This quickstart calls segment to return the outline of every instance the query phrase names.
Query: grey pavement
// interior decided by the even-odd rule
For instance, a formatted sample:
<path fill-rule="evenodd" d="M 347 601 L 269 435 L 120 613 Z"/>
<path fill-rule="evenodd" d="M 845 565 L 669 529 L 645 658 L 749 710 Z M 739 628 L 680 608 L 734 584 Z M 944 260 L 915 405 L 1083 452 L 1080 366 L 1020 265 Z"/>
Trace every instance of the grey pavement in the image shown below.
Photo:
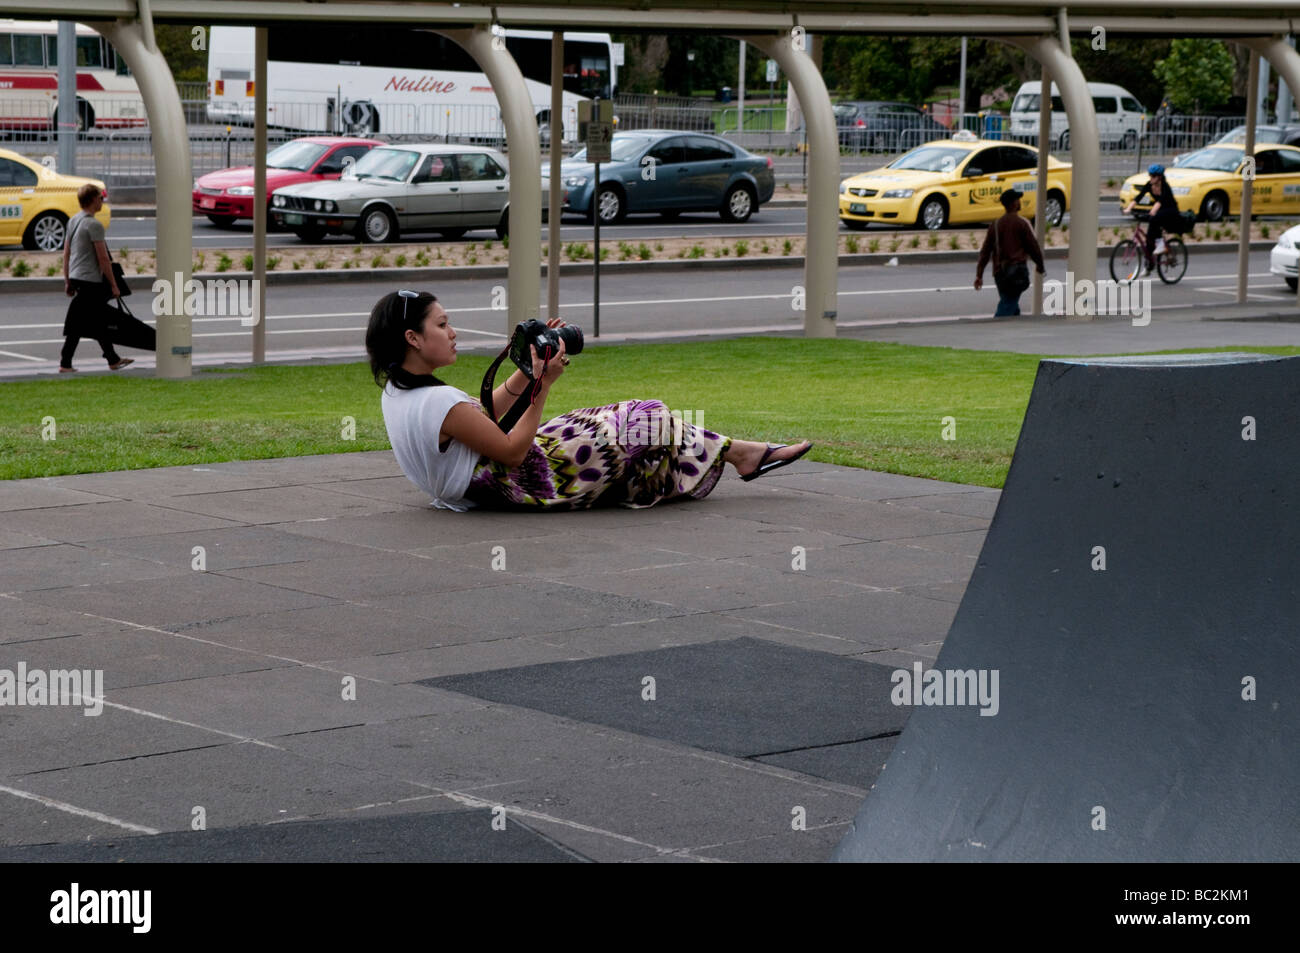
<path fill-rule="evenodd" d="M 0 671 L 103 670 L 104 708 L 94 717 L 79 704 L 0 708 L 0 860 L 150 860 L 313 859 L 822 861 L 840 839 L 888 754 L 905 716 L 887 700 L 891 670 L 937 656 L 998 500 L 998 491 L 803 461 L 749 484 L 729 471 L 708 499 L 646 509 L 537 514 L 434 511 L 400 473 L 389 451 L 13 481 L 0 485 Z"/>

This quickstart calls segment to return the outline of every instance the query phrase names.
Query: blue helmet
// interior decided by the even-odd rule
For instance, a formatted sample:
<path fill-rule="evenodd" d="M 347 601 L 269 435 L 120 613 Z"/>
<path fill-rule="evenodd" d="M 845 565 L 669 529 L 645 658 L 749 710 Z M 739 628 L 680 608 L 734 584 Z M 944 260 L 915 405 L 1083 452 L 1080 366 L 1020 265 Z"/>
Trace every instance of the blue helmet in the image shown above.
<path fill-rule="evenodd" d="M 1148 175 L 1163 175 L 1165 171 L 1164 166 L 1158 163 L 1153 163 L 1148 168 Z"/>

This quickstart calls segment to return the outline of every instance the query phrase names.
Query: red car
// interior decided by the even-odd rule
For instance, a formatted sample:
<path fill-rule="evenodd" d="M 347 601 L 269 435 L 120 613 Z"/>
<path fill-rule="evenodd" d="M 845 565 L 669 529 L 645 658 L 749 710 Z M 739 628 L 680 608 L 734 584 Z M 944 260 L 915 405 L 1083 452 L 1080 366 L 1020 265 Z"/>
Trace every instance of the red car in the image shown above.
<path fill-rule="evenodd" d="M 346 164 L 359 158 L 376 146 L 384 144 L 376 140 L 350 137 L 312 136 L 292 140 L 271 151 L 267 157 L 267 199 L 278 188 L 299 183 L 340 178 Z M 253 193 L 254 171 L 252 166 L 228 168 L 196 178 L 192 195 L 192 206 L 194 214 L 205 214 L 217 227 L 230 227 L 238 218 L 251 219 L 253 215 Z"/>

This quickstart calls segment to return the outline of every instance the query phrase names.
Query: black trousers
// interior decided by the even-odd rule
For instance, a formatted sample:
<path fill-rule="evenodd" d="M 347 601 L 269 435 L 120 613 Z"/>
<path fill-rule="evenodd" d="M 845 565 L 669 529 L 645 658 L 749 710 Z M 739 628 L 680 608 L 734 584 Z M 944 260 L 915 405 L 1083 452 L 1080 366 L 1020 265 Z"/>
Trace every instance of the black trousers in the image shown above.
<path fill-rule="evenodd" d="M 1153 258 L 1156 242 L 1164 233 L 1166 229 L 1174 230 L 1180 222 L 1180 215 L 1175 212 L 1168 216 L 1162 215 L 1149 219 L 1146 234 L 1146 240 L 1145 249 L 1148 262 Z"/>
<path fill-rule="evenodd" d="M 74 279 L 70 282 L 76 294 L 70 303 L 64 327 L 65 343 L 61 352 L 60 367 L 72 367 L 72 360 L 82 336 L 91 337 L 99 343 L 104 359 L 111 365 L 119 362 L 119 357 L 105 327 L 106 319 L 110 316 L 104 313 L 110 310 L 108 289 L 100 282 L 93 283 Z"/>

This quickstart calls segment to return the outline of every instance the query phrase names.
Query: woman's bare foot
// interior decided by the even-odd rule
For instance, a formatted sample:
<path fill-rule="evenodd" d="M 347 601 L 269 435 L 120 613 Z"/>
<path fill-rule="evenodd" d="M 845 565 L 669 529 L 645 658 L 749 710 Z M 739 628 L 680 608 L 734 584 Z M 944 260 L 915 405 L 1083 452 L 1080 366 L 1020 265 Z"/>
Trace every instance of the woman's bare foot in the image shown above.
<path fill-rule="evenodd" d="M 767 450 L 768 444 L 734 439 L 723 458 L 725 462 L 731 463 L 741 476 L 747 476 L 755 471 Z M 798 454 L 810 445 L 810 441 L 803 441 L 772 452 L 765 462 L 773 462 L 790 458 Z"/>

